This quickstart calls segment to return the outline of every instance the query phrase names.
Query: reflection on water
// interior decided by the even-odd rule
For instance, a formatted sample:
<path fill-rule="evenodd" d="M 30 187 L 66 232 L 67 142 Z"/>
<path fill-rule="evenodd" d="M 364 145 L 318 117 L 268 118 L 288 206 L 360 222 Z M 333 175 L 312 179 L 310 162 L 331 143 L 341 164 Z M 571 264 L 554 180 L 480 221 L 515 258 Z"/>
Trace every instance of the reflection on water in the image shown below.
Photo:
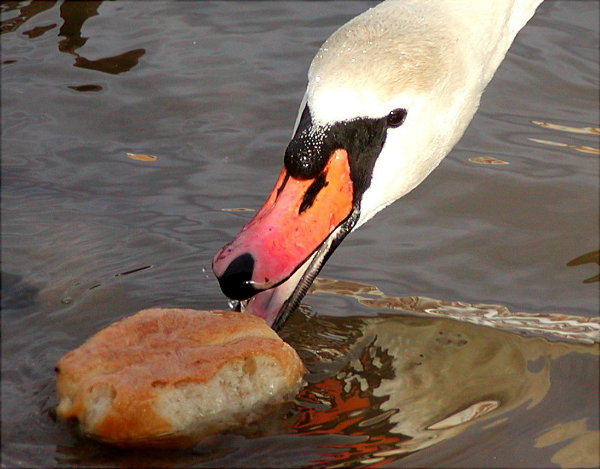
<path fill-rule="evenodd" d="M 474 305 L 462 302 L 437 300 L 423 297 L 392 297 L 386 296 L 376 287 L 360 283 L 318 278 L 311 287 L 310 293 L 330 293 L 354 297 L 359 303 L 368 307 L 399 310 L 434 317 L 444 317 L 521 333 L 527 333 L 565 340 L 572 340 L 582 343 L 600 343 L 600 317 L 590 318 L 557 314 L 531 314 L 519 312 L 512 312 L 505 306 L 484 304 Z M 587 262 L 596 253 L 590 253 L 582 258 Z"/>
<path fill-rule="evenodd" d="M 131 159 L 146 162 L 150 162 L 155 161 L 159 158 L 156 156 L 143 154 L 131 153 L 127 153 L 126 156 Z"/>
<path fill-rule="evenodd" d="M 532 120 L 531 123 L 532 123 L 541 127 L 553 130 L 577 134 L 585 134 L 600 135 L 600 128 L 596 127 L 576 127 L 568 126 L 546 122 Z M 552 140 L 533 138 L 529 138 L 530 141 L 547 145 L 562 147 L 585 153 L 600 155 L 600 149 L 596 147 L 569 144 Z"/>
<path fill-rule="evenodd" d="M 99 85 L 87 84 L 89 85 L 68 86 L 68 88 L 81 92 L 94 92 L 101 91 L 102 87 Z"/>
<path fill-rule="evenodd" d="M 86 1 L 82 5 L 66 1 L 61 4 L 60 11 L 60 15 L 64 22 L 60 29 L 59 36 L 63 36 L 66 39 L 61 40 L 58 45 L 60 51 L 74 55 L 76 58 L 74 66 L 111 74 L 118 74 L 127 72 L 134 67 L 145 53 L 145 49 L 136 49 L 114 56 L 92 60 L 85 58 L 75 51 L 87 43 L 88 37 L 81 37 L 81 30 L 86 20 L 98 14 L 98 9 L 103 1 Z"/>
<path fill-rule="evenodd" d="M 574 133 L 589 134 L 596 135 L 600 135 L 600 128 L 596 127 L 575 127 L 556 124 L 548 122 L 536 121 L 532 120 L 531 123 L 545 128 L 567 132 Z"/>
<path fill-rule="evenodd" d="M 149 269 L 153 267 L 152 265 L 149 265 L 145 266 L 139 267 L 132 269 L 128 270 L 128 271 L 116 273 L 115 276 L 116 277 L 127 275 L 139 272 L 144 270 Z"/>
<path fill-rule="evenodd" d="M 145 53 L 145 49 L 136 49 L 114 56 L 94 60 L 90 60 L 84 57 L 77 55 L 74 66 L 103 72 L 113 74 L 118 74 L 126 72 L 136 66 L 139 60 Z"/>
<path fill-rule="evenodd" d="M 562 142 L 560 142 L 549 140 L 534 138 L 529 138 L 530 141 L 547 145 L 562 147 L 579 151 L 579 152 L 595 154 L 600 154 L 600 149 L 587 146 L 577 145 L 573 145 Z"/>
<path fill-rule="evenodd" d="M 489 439 L 510 443 L 502 448 L 494 447 L 494 455 L 504 461 L 517 461 L 526 466 L 544 467 L 553 463 L 565 467 L 596 467 L 600 461 L 598 422 L 590 416 L 597 414 L 597 390 L 584 388 L 581 384 L 597 386 L 599 346 L 576 343 L 551 342 L 541 337 L 528 337 L 495 329 L 447 319 L 420 317 L 398 313 L 352 318 L 316 316 L 304 306 L 286 325 L 281 335 L 297 350 L 308 368 L 307 383 L 294 402 L 251 426 L 217 438 L 187 452 L 123 452 L 80 438 L 57 448 L 57 461 L 63 465 L 101 465 L 152 467 L 319 467 L 442 466 L 460 462 L 464 452 L 474 452 Z M 527 453 L 534 459 L 527 464 Z"/>
<path fill-rule="evenodd" d="M 590 263 L 590 265 L 594 263 L 600 265 L 600 250 L 596 250 L 584 254 L 573 259 L 567 263 L 567 266 L 577 266 Z M 600 273 L 594 276 L 586 279 L 582 283 L 589 283 L 596 282 L 600 281 Z"/>
<path fill-rule="evenodd" d="M 16 17 L 3 21 L 0 25 L 0 32 L 4 34 L 15 31 L 30 19 L 39 14 L 51 8 L 55 5 L 56 1 L 50 1 L 38 2 L 31 1 L 26 5 L 19 8 L 19 13 Z M 4 2 L 0 7 L 0 11 L 5 12 L 11 11 L 19 6 L 21 2 Z M 55 27 L 54 24 L 49 27 Z M 33 36 L 28 34 L 29 38 Z"/>
<path fill-rule="evenodd" d="M 562 443 L 567 443 L 553 455 L 551 461 L 556 464 L 562 467 L 598 467 L 598 459 L 594 459 L 593 455 L 598 455 L 599 450 L 598 448 L 599 432 L 588 430 L 587 419 L 583 418 L 556 425 L 540 435 L 535 442 L 535 448 L 541 448 L 556 445 Z"/>
<path fill-rule="evenodd" d="M 35 303 L 39 292 L 38 289 L 31 285 L 27 284 L 21 276 L 1 271 L 2 294 L 0 299 L 1 301 L 1 310 L 17 310 L 29 307 L 30 306 Z"/>
<path fill-rule="evenodd" d="M 310 371 L 309 384 L 298 396 L 298 421 L 292 426 L 304 434 L 344 433 L 364 440 L 333 447 L 316 463 L 326 465 L 352 461 L 375 466 L 389 463 L 403 456 L 440 443 L 465 431 L 474 423 L 492 425 L 502 422 L 506 414 L 519 408 L 519 418 L 527 419 L 527 411 L 537 406 L 546 398 L 551 386 L 551 362 L 572 353 L 598 356 L 598 347 L 574 343 L 550 342 L 540 337 L 525 337 L 495 329 L 451 320 L 399 315 L 382 315 L 377 317 L 325 318 L 296 315 L 282 335 L 299 351 Z M 598 430 L 589 428 L 584 418 L 574 429 L 569 422 L 558 424 L 545 432 L 531 445 L 541 449 L 568 440 L 575 440 L 570 445 L 562 447 L 552 460 L 567 463 L 574 455 L 583 467 L 594 467 L 598 462 Z M 375 287 L 347 282 L 321 280 L 312 291 L 360 295 L 378 293 Z M 592 334 L 587 331 L 578 336 L 572 329 L 567 337 L 587 344 Z M 572 430 L 566 438 L 553 437 L 565 425 Z M 592 327 L 597 335 L 599 329 L 596 321 Z M 582 444 L 591 450 L 581 454 Z M 407 312 L 415 312 L 413 305 Z M 397 303 L 394 309 L 403 309 Z"/>
<path fill-rule="evenodd" d="M 143 48 L 131 50 L 114 56 L 91 60 L 75 52 L 85 45 L 89 38 L 81 35 L 81 31 L 86 21 L 90 18 L 98 15 L 98 9 L 103 1 L 91 1 L 79 2 L 63 1 L 60 6 L 60 13 L 63 23 L 59 31 L 59 36 L 64 38 L 58 42 L 58 49 L 62 52 L 74 55 L 75 59 L 74 66 L 110 74 L 118 74 L 127 72 L 137 65 L 139 60 L 147 52 Z M 2 22 L 1 33 L 14 32 L 30 19 L 52 7 L 57 2 L 51 1 L 45 2 L 31 1 L 30 3 L 20 8 L 18 16 Z M 35 38 L 55 28 L 57 24 L 48 25 L 35 27 L 22 33 L 30 38 Z M 85 92 L 102 90 L 101 85 L 82 85 L 69 87 L 74 90 Z M 10 12 L 10 6 L 3 9 Z"/>
<path fill-rule="evenodd" d="M 62 2 L 60 8 L 60 17 L 64 20 L 59 32 L 59 36 L 65 38 L 59 41 L 58 47 L 61 52 L 75 54 L 75 51 L 85 45 L 88 39 L 87 37 L 82 37 L 81 30 L 85 22 L 90 18 L 98 15 L 98 9 L 102 2 L 100 1 L 87 1 L 80 5 L 73 4 L 72 2 Z"/>
<path fill-rule="evenodd" d="M 481 157 L 469 157 L 468 161 L 480 164 L 493 165 L 506 165 L 510 164 L 509 162 L 505 161 L 495 158 L 487 156 L 483 156 Z"/>

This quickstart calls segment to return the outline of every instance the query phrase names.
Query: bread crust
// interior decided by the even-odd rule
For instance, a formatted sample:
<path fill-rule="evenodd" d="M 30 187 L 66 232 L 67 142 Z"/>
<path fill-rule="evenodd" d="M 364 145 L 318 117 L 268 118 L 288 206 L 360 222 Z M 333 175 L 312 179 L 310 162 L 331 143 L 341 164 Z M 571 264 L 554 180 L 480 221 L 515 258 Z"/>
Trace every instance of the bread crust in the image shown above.
<path fill-rule="evenodd" d="M 83 433 L 104 442 L 123 447 L 157 447 L 170 448 L 191 446 L 204 437 L 245 423 L 269 407 L 285 400 L 295 393 L 301 384 L 304 368 L 296 352 L 258 317 L 234 312 L 154 308 L 145 310 L 114 323 L 94 335 L 81 346 L 62 357 L 56 367 L 57 391 L 59 399 L 57 414 L 60 418 L 77 420 Z"/>

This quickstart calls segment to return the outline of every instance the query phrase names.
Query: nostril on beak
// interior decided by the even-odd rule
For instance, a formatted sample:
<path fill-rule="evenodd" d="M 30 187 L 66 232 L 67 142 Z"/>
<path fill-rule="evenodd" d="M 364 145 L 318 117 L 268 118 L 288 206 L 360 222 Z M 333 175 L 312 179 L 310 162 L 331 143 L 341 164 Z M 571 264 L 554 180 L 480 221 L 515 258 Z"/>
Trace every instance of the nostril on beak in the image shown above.
<path fill-rule="evenodd" d="M 240 301 L 245 300 L 259 292 L 252 287 L 251 280 L 253 273 L 255 261 L 251 254 L 246 253 L 239 256 L 232 261 L 222 275 L 218 279 L 222 292 L 229 298 Z"/>

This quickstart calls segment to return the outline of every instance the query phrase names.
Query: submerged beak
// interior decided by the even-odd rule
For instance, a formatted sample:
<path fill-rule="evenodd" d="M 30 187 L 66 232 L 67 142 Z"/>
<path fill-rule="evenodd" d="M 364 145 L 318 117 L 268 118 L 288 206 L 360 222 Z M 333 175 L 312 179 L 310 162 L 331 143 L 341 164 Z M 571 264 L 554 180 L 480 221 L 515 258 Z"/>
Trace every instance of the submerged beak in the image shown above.
<path fill-rule="evenodd" d="M 340 148 L 333 151 L 324 167 L 316 177 L 307 179 L 295 178 L 284 167 L 272 192 L 263 206 L 235 238 L 218 252 L 213 261 L 213 270 L 225 295 L 233 299 L 242 301 L 242 310 L 261 317 L 275 329 L 279 329 L 297 306 L 324 263 L 343 238 L 352 230 L 358 218 L 358 212 L 354 204 L 354 196 L 347 151 Z"/>

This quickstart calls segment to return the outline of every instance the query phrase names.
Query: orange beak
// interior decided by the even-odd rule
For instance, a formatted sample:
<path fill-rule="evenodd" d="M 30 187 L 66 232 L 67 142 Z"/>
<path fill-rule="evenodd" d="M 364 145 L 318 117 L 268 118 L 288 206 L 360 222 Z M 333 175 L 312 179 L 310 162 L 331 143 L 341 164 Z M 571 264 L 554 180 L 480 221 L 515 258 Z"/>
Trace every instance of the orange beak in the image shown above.
<path fill-rule="evenodd" d="M 337 148 L 331 155 L 323 170 L 313 179 L 298 179 L 291 176 L 285 168 L 281 172 L 272 192 L 263 206 L 235 238 L 218 252 L 213 261 L 213 270 L 225 295 L 236 300 L 250 300 L 246 305 L 246 311 L 264 318 L 272 326 L 280 316 L 285 305 L 296 292 L 303 288 L 303 280 L 310 276 L 310 283 L 330 253 L 339 242 L 331 239 L 333 234 L 350 219 L 353 212 L 354 196 L 347 150 Z M 353 227 L 353 223 L 344 230 L 342 237 Z M 324 251 L 320 249 L 324 244 L 333 245 Z"/>

